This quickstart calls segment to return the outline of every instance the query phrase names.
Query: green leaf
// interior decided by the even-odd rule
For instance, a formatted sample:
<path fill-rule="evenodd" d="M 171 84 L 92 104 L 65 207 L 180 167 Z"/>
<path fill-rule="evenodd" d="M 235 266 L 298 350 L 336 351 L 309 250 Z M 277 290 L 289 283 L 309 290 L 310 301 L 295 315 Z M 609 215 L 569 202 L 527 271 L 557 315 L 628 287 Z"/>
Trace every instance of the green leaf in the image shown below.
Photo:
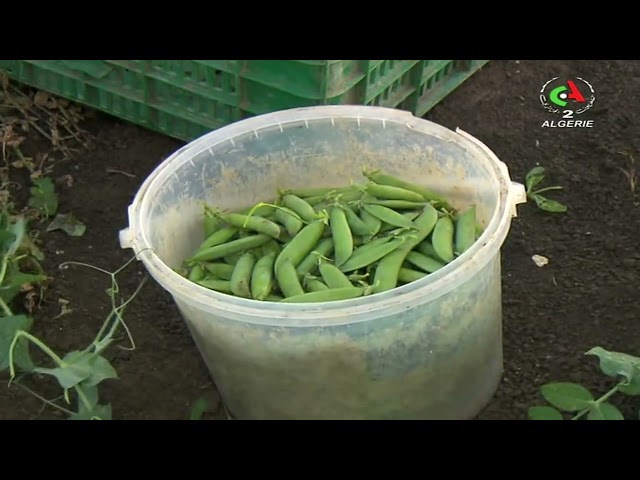
<path fill-rule="evenodd" d="M 25 250 L 38 261 L 44 261 L 45 257 L 41 250 L 37 247 L 33 240 L 29 235 L 25 235 L 22 244 L 21 248 Z"/>
<path fill-rule="evenodd" d="M 34 186 L 30 188 L 31 197 L 28 202 L 29 206 L 39 211 L 47 217 L 54 215 L 56 213 L 58 206 L 58 199 L 53 181 L 47 177 L 44 177 L 33 180 Z"/>
<path fill-rule="evenodd" d="M 0 253 L 3 257 L 9 255 L 9 251 L 12 245 L 15 241 L 16 237 L 12 232 L 7 229 L 0 229 Z"/>
<path fill-rule="evenodd" d="M 640 371 L 636 368 L 636 373 L 631 381 L 625 384 L 618 387 L 618 391 L 626 395 L 633 396 L 640 396 Z"/>
<path fill-rule="evenodd" d="M 554 200 L 548 199 L 535 193 L 532 197 L 540 209 L 553 213 L 561 213 L 567 210 L 566 206 Z"/>
<path fill-rule="evenodd" d="M 102 356 L 96 356 L 91 362 L 91 374 L 84 382 L 87 386 L 94 387 L 104 380 L 107 379 L 117 379 L 118 376 L 116 371 L 107 359 Z"/>
<path fill-rule="evenodd" d="M 27 284 L 37 284 L 47 279 L 47 277 L 43 275 L 38 275 L 22 273 L 21 272 L 4 278 L 6 283 L 0 287 L 0 297 L 6 304 L 11 303 L 16 296 L 21 291 L 23 286 Z"/>
<path fill-rule="evenodd" d="M 63 365 L 55 368 L 35 368 L 36 372 L 54 376 L 58 381 L 61 387 L 65 389 L 70 389 L 90 377 L 92 368 L 91 361 L 93 355 L 91 352 L 71 351 L 63 359 Z"/>
<path fill-rule="evenodd" d="M 533 188 L 543 180 L 545 176 L 545 170 L 542 166 L 538 166 L 531 169 L 527 174 L 525 180 L 525 184 L 527 192 L 531 192 Z"/>
<path fill-rule="evenodd" d="M 624 420 L 624 417 L 617 407 L 607 402 L 601 403 L 595 403 L 589 411 L 587 418 L 589 420 Z"/>
<path fill-rule="evenodd" d="M 58 214 L 46 229 L 48 232 L 58 230 L 62 230 L 70 236 L 78 237 L 84 235 L 86 229 L 86 225 L 75 217 L 72 213 L 67 214 Z"/>
<path fill-rule="evenodd" d="M 9 358 L 10 348 L 16 333 L 20 330 L 29 331 L 33 323 L 33 319 L 24 315 L 13 315 L 15 316 L 0 317 L 0 372 L 9 368 Z M 14 351 L 14 362 L 17 367 L 24 371 L 32 371 L 35 367 L 29 355 L 29 341 L 25 338 L 21 338 L 16 344 Z"/>
<path fill-rule="evenodd" d="M 545 384 L 541 388 L 541 392 L 544 398 L 551 404 L 561 410 L 569 412 L 575 412 L 590 407 L 594 399 L 592 395 L 587 389 L 580 385 L 574 383 L 562 382 Z"/>
<path fill-rule="evenodd" d="M 22 244 L 24 239 L 27 235 L 27 224 L 26 220 L 22 217 L 18 217 L 15 222 L 9 225 L 7 229 L 16 237 L 10 246 L 9 244 L 8 255 L 12 255 L 16 253 Z"/>
<path fill-rule="evenodd" d="M 70 420 L 112 420 L 112 409 L 110 404 L 104 405 L 96 405 L 92 410 L 88 410 L 81 402 L 80 406 L 79 411 L 70 416 Z"/>
<path fill-rule="evenodd" d="M 563 420 L 562 414 L 556 409 L 552 407 L 546 406 L 535 406 L 529 408 L 528 412 L 528 416 L 530 420 Z"/>
<path fill-rule="evenodd" d="M 600 347 L 594 347 L 585 353 L 585 355 L 593 355 L 599 357 L 599 365 L 602 372 L 609 377 L 623 376 L 630 382 L 640 375 L 640 358 L 624 353 L 608 351 Z"/>
<path fill-rule="evenodd" d="M 89 402 L 93 409 L 98 403 L 99 399 L 97 386 L 91 386 L 87 385 L 86 380 L 77 385 L 79 389 L 81 389 Z M 79 405 L 83 403 L 79 398 L 78 400 Z"/>
<path fill-rule="evenodd" d="M 204 414 L 208 408 L 208 402 L 203 398 L 199 398 L 193 405 L 190 411 L 189 420 L 201 420 Z"/>
<path fill-rule="evenodd" d="M 93 387 L 105 379 L 111 379 L 118 378 L 116 372 L 107 359 L 92 352 L 88 351 L 71 351 L 63 359 L 63 365 L 55 368 L 36 368 L 37 372 L 51 375 L 57 378 L 62 388 L 69 389 L 81 383 L 89 387 Z"/>
<path fill-rule="evenodd" d="M 618 390 L 622 393 L 629 395 L 636 396 L 640 395 L 640 358 L 625 353 L 608 351 L 600 347 L 595 347 L 584 354 L 587 355 L 594 355 L 599 357 L 599 363 L 601 371 L 606 375 L 612 377 L 623 376 L 627 383 L 620 386 Z"/>

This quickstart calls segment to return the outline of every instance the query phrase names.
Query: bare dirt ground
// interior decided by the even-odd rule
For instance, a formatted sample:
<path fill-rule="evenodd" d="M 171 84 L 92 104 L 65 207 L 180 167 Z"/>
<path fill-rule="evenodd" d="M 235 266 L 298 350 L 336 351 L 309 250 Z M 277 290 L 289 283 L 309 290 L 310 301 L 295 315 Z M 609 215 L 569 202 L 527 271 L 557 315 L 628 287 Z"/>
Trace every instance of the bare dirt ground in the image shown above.
<path fill-rule="evenodd" d="M 626 107 L 640 101 L 640 61 L 493 61 L 432 110 L 426 118 L 451 128 L 459 127 L 483 141 L 508 165 L 513 180 L 522 182 L 529 169 L 539 164 L 548 171 L 547 184 L 565 187 L 548 195 L 568 206 L 567 213 L 553 214 L 541 211 L 531 202 L 520 207 L 502 251 L 505 373 L 497 394 L 478 419 L 526 419 L 528 406 L 541 403 L 539 386 L 550 381 L 575 381 L 601 394 L 613 383 L 599 371 L 596 359 L 583 354 L 595 346 L 638 355 L 640 351 L 640 254 L 638 248 L 640 202 L 632 188 L 633 168 L 631 157 L 621 151 L 640 157 L 638 127 L 634 110 Z M 31 178 L 43 174 L 54 180 L 59 212 L 72 214 L 86 225 L 85 235 L 72 237 L 61 231 L 45 231 L 51 220 L 34 218 L 29 228 L 38 232 L 38 244 L 45 257 L 42 266 L 51 278 L 43 294 L 36 288 L 21 302 L 33 305 L 34 333 L 56 352 L 66 352 L 89 344 L 110 310 L 108 275 L 83 267 L 58 268 L 65 261 L 85 262 L 113 272 L 128 261 L 132 252 L 120 249 L 118 231 L 127 226 L 127 209 L 141 183 L 162 160 L 183 143 L 99 113 L 82 111 L 65 126 L 58 120 L 59 139 L 57 149 L 32 124 L 46 128 L 47 115 L 32 119 L 28 133 L 14 122 L 13 141 L 21 135 L 20 157 L 12 147 L 5 128 L 3 186 L 16 206 L 27 205 Z M 110 357 L 120 379 L 104 381 L 100 388 L 101 403 L 111 403 L 114 419 L 187 419 L 196 400 L 206 399 L 208 420 L 226 418 L 210 376 L 170 296 L 151 280 L 123 313 L 136 343 L 136 351 L 116 350 Z M 583 116 L 594 120 L 594 128 L 540 128 L 548 113 L 540 108 L 538 90 L 550 78 L 565 75 L 581 75 L 596 88 L 597 99 L 592 110 Z M 0 419 L 61 419 L 67 416 L 17 386 L 0 388 Z M 121 292 L 132 293 L 146 274 L 142 265 L 134 262 L 118 278 Z M 49 399 L 60 396 L 60 388 L 46 378 L 25 380 L 25 385 Z M 628 418 L 637 418 L 637 406 L 629 396 L 613 401 Z M 22 115 L 4 105 L 0 110 L 3 124 Z M 531 259 L 535 253 L 549 258 L 549 264 L 539 269 Z M 127 345 L 123 333 L 117 339 Z M 75 149 L 64 152 L 60 145 Z"/>

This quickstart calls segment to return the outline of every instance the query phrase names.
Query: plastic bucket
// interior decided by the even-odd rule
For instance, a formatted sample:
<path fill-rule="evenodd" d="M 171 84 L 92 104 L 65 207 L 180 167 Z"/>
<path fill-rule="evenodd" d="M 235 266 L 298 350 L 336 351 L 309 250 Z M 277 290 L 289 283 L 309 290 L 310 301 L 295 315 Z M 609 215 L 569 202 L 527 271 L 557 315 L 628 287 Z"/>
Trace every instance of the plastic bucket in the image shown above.
<path fill-rule="evenodd" d="M 507 167 L 483 144 L 464 132 L 451 130 L 399 110 L 374 107 L 324 106 L 283 111 L 254 117 L 211 132 L 177 151 L 163 162 L 144 182 L 129 209 L 129 227 L 120 233 L 121 247 L 133 249 L 155 280 L 172 295 L 208 367 L 230 416 L 240 419 L 472 419 L 494 395 L 503 369 L 500 252 L 517 205 L 526 201 L 523 185 L 511 181 Z M 273 197 L 278 188 L 347 185 L 352 180 L 362 180 L 362 166 L 381 169 L 439 191 L 457 208 L 476 203 L 478 218 L 486 229 L 475 245 L 447 266 L 421 280 L 387 292 L 347 301 L 301 305 L 252 301 L 211 291 L 192 283 L 173 271 L 202 242 L 202 200 L 223 208 L 240 209 Z"/>

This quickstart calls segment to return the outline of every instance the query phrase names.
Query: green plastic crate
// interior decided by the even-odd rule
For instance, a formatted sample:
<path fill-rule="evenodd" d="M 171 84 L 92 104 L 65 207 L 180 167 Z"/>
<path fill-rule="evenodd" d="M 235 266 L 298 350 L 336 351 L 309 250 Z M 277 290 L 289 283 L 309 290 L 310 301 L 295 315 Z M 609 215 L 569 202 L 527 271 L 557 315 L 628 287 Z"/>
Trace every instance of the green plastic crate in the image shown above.
<path fill-rule="evenodd" d="M 448 60 L 0 60 L 0 68 L 12 79 L 92 107 L 123 119 L 185 141 L 189 141 L 217 128 L 250 116 L 291 108 L 327 104 L 351 104 L 383 106 L 408 110 L 418 116 L 423 115 L 487 62 L 487 60 L 464 61 Z"/>

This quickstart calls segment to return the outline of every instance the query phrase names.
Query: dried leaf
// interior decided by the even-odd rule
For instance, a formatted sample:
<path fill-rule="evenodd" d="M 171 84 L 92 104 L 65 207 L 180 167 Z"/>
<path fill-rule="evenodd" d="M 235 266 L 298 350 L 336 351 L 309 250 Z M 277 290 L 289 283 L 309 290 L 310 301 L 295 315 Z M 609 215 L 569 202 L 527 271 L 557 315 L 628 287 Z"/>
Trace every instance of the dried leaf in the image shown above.
<path fill-rule="evenodd" d="M 549 259 L 548 258 L 541 255 L 536 254 L 531 257 L 534 262 L 538 267 L 542 267 L 548 264 L 549 263 Z"/>
<path fill-rule="evenodd" d="M 47 231 L 61 230 L 71 236 L 76 236 L 78 237 L 84 235 L 87 226 L 79 220 L 71 213 L 68 214 L 58 214 L 47 228 Z"/>
<path fill-rule="evenodd" d="M 5 142 L 7 146 L 15 148 L 19 147 L 24 141 L 26 137 L 17 136 L 13 136 L 13 138 Z"/>
<path fill-rule="evenodd" d="M 45 91 L 38 91 L 34 96 L 34 104 L 38 106 L 45 106 L 49 100 L 49 94 Z"/>

